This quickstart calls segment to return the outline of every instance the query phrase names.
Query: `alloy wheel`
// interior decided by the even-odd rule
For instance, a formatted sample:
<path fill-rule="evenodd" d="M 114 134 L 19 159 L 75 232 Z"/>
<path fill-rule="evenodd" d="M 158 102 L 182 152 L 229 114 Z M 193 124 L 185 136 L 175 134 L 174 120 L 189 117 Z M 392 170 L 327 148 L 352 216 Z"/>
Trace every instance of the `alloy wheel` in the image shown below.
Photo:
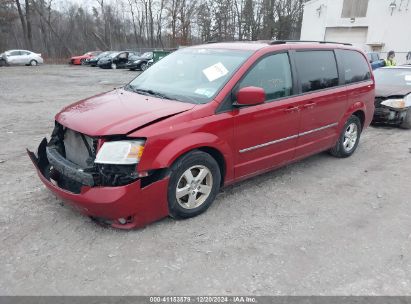
<path fill-rule="evenodd" d="M 344 134 L 343 146 L 345 151 L 348 152 L 349 152 L 354 148 L 356 143 L 358 139 L 358 129 L 357 124 L 353 123 L 352 123 L 347 126 L 347 127 Z"/>
<path fill-rule="evenodd" d="M 213 186 L 213 177 L 211 171 L 206 167 L 201 165 L 197 165 L 191 167 L 184 172 L 180 178 L 177 184 L 176 193 L 176 197 L 178 204 L 182 207 L 186 209 L 192 209 L 196 208 L 200 206 L 206 201 L 210 194 Z"/>

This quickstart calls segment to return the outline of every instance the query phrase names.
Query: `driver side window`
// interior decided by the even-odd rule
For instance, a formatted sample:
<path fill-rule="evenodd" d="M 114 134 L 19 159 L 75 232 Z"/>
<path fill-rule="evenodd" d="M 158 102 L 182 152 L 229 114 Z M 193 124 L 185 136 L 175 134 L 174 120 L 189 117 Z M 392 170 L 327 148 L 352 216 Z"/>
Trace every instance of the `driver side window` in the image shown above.
<path fill-rule="evenodd" d="M 266 94 L 266 101 L 270 101 L 292 95 L 292 79 L 289 59 L 287 53 L 282 53 L 278 54 L 270 55 L 260 60 L 255 66 L 251 68 L 243 79 L 239 83 L 238 89 L 245 87 L 252 86 L 263 88 Z"/>

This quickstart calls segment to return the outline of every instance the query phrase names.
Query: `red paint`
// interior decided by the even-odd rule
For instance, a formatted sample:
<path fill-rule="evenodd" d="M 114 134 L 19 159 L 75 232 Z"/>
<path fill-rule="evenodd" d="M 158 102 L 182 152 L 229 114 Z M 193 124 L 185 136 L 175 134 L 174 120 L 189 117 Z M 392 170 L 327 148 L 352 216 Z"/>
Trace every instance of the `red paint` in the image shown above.
<path fill-rule="evenodd" d="M 80 65 L 82 60 L 83 60 L 95 57 L 96 56 L 102 52 L 95 51 L 93 52 L 89 52 L 83 55 L 78 56 L 74 56 L 70 58 L 70 63 L 74 65 Z"/>
<path fill-rule="evenodd" d="M 266 97 L 264 89 L 257 87 L 244 87 L 239 90 L 236 95 L 237 99 L 237 103 L 240 105 L 255 105 L 264 103 Z"/>
<path fill-rule="evenodd" d="M 340 45 L 301 43 L 297 44 L 269 45 L 262 43 L 225 43 L 196 46 L 196 48 L 218 48 L 255 50 L 254 54 L 246 61 L 211 102 L 197 105 L 145 96 L 119 89 L 84 100 L 67 107 L 56 116 L 56 120 L 67 127 L 91 136 L 102 137 L 109 135 L 124 135 L 130 138 L 146 138 L 145 148 L 137 170 L 144 171 L 170 167 L 179 156 L 193 149 L 212 149 L 223 156 L 225 167 L 224 185 L 250 177 L 330 148 L 335 144 L 347 118 L 355 112 L 361 111 L 365 118 L 363 128 L 367 127 L 371 121 L 374 109 L 374 79 L 350 85 L 340 85 L 336 87 L 304 94 L 299 94 L 272 102 L 236 108 L 218 113 L 219 106 L 249 68 L 262 56 L 277 51 L 307 49 L 352 49 L 351 47 Z M 140 182 L 121 187 L 85 188 L 78 195 L 62 190 L 48 182 L 43 176 L 39 174 L 46 186 L 60 197 L 83 209 L 86 214 L 113 219 L 121 217 L 134 216 L 137 222 L 121 227 L 126 228 L 139 227 L 150 222 L 167 216 L 167 193 L 168 179 L 160 180 L 141 190 Z M 257 88 L 245 88 L 239 94 L 239 103 L 247 104 L 260 102 L 264 92 Z M 244 150 L 270 142 L 276 143 L 244 152 Z M 321 129 L 311 133 L 314 129 Z"/>
<path fill-rule="evenodd" d="M 143 227 L 149 223 L 156 221 L 168 215 L 167 198 L 162 194 L 167 190 L 168 178 L 156 182 L 142 189 L 139 180 L 129 185 L 116 187 L 83 187 L 80 194 L 75 194 L 60 188 L 53 184 L 42 175 L 34 161 L 38 175 L 45 186 L 66 203 L 70 205 L 83 214 L 90 216 L 113 220 L 115 221 L 112 225 L 118 228 L 128 229 L 132 228 Z M 127 218 L 132 217 L 133 221 L 126 225 L 121 225 L 116 222 L 118 218 Z"/>

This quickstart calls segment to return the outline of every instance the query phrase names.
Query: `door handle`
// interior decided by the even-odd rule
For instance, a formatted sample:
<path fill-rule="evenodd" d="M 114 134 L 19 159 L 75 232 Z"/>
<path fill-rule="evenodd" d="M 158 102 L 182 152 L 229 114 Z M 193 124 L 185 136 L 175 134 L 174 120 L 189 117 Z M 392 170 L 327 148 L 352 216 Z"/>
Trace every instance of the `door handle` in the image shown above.
<path fill-rule="evenodd" d="M 296 112 L 300 110 L 300 107 L 296 106 L 292 107 L 290 107 L 285 109 L 284 111 L 288 113 L 291 112 Z"/>
<path fill-rule="evenodd" d="M 310 103 L 303 105 L 303 107 L 304 109 L 309 108 L 314 108 L 316 105 L 316 103 Z"/>

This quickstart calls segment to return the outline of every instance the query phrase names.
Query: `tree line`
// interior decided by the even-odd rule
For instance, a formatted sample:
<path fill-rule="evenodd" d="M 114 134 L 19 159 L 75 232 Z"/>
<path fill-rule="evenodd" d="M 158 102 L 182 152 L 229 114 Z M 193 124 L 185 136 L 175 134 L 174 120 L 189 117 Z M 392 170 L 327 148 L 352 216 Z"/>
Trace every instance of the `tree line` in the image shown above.
<path fill-rule="evenodd" d="M 69 1 L 64 2 L 64 7 L 57 0 L 0 0 L 0 52 L 11 48 L 22 48 L 32 50 L 50 58 L 61 58 L 91 50 L 142 50 L 152 48 L 172 48 L 212 41 L 291 39 L 299 39 L 304 3 L 308 0 L 115 0 L 96 0 L 86 7 Z"/>

